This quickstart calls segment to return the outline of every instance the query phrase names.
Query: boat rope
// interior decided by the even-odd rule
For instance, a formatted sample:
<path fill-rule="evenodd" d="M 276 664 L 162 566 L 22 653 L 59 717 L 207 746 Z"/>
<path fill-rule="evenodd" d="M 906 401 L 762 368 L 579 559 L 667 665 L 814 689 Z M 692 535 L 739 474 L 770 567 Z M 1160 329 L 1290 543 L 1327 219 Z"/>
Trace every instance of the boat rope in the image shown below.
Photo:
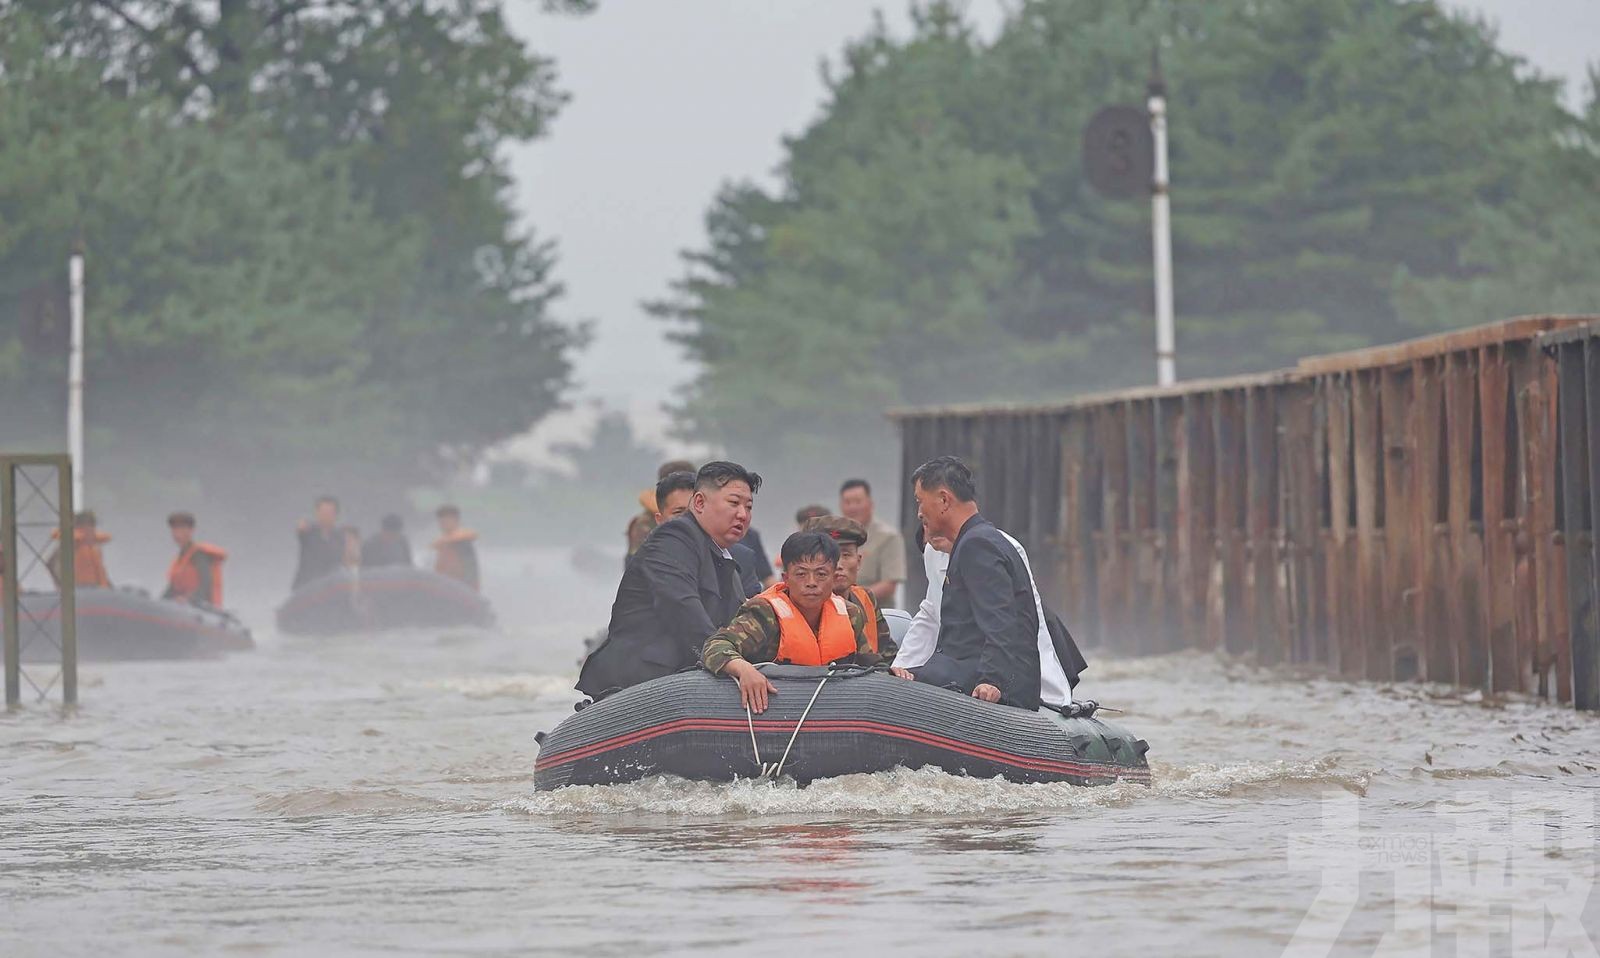
<path fill-rule="evenodd" d="M 781 773 L 800 730 L 809 714 L 823 687 L 830 675 L 824 675 L 818 684 L 808 704 L 793 729 L 789 740 L 778 763 L 766 763 L 762 761 L 753 724 L 753 715 L 748 705 L 746 706 L 747 724 L 750 733 L 754 758 L 759 771 L 758 777 L 776 779 L 781 778 Z"/>

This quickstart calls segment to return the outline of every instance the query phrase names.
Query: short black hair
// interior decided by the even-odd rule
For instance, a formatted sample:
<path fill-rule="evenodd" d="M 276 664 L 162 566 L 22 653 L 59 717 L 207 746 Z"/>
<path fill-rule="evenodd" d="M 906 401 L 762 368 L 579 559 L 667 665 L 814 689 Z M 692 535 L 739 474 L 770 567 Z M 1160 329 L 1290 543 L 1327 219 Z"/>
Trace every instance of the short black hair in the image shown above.
<path fill-rule="evenodd" d="M 82 510 L 75 514 L 73 522 L 74 526 L 92 526 L 97 524 L 97 516 L 93 510 Z"/>
<path fill-rule="evenodd" d="M 314 504 L 318 506 L 325 503 L 333 505 L 336 509 L 340 509 L 340 502 L 336 496 L 325 494 L 317 497 Z"/>
<path fill-rule="evenodd" d="M 913 486 L 919 485 L 926 490 L 941 488 L 948 489 L 959 502 L 973 502 L 976 497 L 976 486 L 971 470 L 965 462 L 957 456 L 938 456 L 919 466 L 912 474 Z"/>
<path fill-rule="evenodd" d="M 197 525 L 195 517 L 192 513 L 185 511 L 178 511 L 170 514 L 167 519 L 167 523 L 169 527 L 184 527 L 193 528 Z"/>
<path fill-rule="evenodd" d="M 459 507 L 453 504 L 441 504 L 435 511 L 435 516 L 440 518 L 448 516 L 460 518 L 460 511 Z"/>
<path fill-rule="evenodd" d="M 659 480 L 655 487 L 655 495 L 658 511 L 662 508 L 668 496 L 673 492 L 686 490 L 692 493 L 696 488 L 697 482 L 695 473 L 690 471 L 676 471 L 667 474 Z"/>
<path fill-rule="evenodd" d="M 789 536 L 782 545 L 779 556 L 786 567 L 818 556 L 833 564 L 837 565 L 840 555 L 839 546 L 829 535 L 818 532 L 797 532 Z"/>
<path fill-rule="evenodd" d="M 388 532 L 399 532 L 403 530 L 403 522 L 401 517 L 397 514 L 390 513 L 382 517 L 380 524 L 382 530 Z"/>
<path fill-rule="evenodd" d="M 697 470 L 693 462 L 689 460 L 679 459 L 663 463 L 658 469 L 658 480 L 678 472 L 688 472 L 692 474 Z"/>
<path fill-rule="evenodd" d="M 872 494 L 871 486 L 867 480 L 860 478 L 852 478 L 844 480 L 840 488 L 839 493 L 841 496 L 848 491 L 855 488 L 861 488 L 870 498 Z"/>
<path fill-rule="evenodd" d="M 696 475 L 696 491 L 708 492 L 723 488 L 730 482 L 739 481 L 746 483 L 750 488 L 752 495 L 759 491 L 762 481 L 759 475 L 734 462 L 721 460 L 709 462 L 700 467 Z"/>

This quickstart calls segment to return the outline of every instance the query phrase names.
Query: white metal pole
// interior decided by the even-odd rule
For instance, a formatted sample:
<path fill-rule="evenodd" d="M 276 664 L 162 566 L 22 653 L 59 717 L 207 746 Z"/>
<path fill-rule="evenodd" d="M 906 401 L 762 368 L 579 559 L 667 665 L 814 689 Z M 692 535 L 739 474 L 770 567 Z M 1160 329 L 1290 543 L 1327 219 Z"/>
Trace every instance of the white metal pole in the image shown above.
<path fill-rule="evenodd" d="M 1152 216 L 1156 312 L 1156 339 L 1157 381 L 1160 386 L 1176 383 L 1176 349 L 1175 344 L 1167 131 L 1165 92 L 1158 61 L 1154 61 L 1149 88 L 1148 106 L 1154 143 L 1154 173 L 1152 185 Z"/>
<path fill-rule="evenodd" d="M 81 509 L 85 500 L 83 492 L 84 460 L 83 397 L 84 285 L 84 256 L 81 244 L 74 246 L 70 260 L 69 272 L 70 294 L 70 326 L 68 388 L 68 440 L 72 466 L 72 493 L 75 507 Z"/>

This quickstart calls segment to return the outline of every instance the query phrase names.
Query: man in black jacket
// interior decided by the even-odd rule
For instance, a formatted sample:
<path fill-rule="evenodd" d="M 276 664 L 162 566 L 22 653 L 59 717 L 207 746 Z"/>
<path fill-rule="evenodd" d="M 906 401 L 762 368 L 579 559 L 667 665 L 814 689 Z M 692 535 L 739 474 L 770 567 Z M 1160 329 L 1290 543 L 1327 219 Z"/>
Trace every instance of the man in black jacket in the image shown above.
<path fill-rule="evenodd" d="M 750 525 L 754 497 L 761 484 L 761 477 L 732 462 L 716 461 L 700 467 L 689 511 L 656 527 L 629 561 L 615 598 L 606 640 L 585 660 L 576 688 L 594 698 L 675 672 L 698 663 L 702 641 L 730 622 L 746 599 L 737 564 L 727 550 L 743 538 Z"/>
<path fill-rule="evenodd" d="M 925 665 L 911 670 L 895 670 L 897 674 L 944 687 L 956 688 L 981 700 L 1034 710 L 1040 705 L 1040 665 L 1038 612 L 1027 564 L 1004 534 L 978 512 L 971 470 L 958 457 L 942 456 L 925 463 L 912 474 L 919 518 L 930 536 L 942 536 L 953 541 L 940 609 L 940 630 L 934 652 Z"/>

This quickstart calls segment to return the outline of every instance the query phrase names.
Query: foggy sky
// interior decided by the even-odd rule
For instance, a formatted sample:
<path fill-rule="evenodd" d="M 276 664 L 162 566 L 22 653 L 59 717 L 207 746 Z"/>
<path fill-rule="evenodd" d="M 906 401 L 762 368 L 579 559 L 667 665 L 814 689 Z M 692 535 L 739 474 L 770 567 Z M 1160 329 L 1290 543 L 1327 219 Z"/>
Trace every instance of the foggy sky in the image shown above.
<path fill-rule="evenodd" d="M 782 155 L 782 137 L 802 130 L 818 113 L 825 93 L 818 65 L 869 28 L 876 8 L 898 33 L 907 29 L 909 0 L 602 0 L 598 13 L 572 19 L 541 14 L 533 0 L 511 3 L 511 21 L 534 50 L 557 60 L 562 87 L 573 96 L 547 139 L 512 152 L 521 210 L 542 236 L 559 241 L 561 277 L 568 289 L 561 315 L 595 322 L 595 342 L 578 360 L 578 404 L 595 399 L 630 412 L 638 425 L 652 431 L 665 424 L 660 406 L 694 370 L 663 337 L 664 324 L 645 315 L 639 303 L 662 295 L 681 272 L 677 252 L 703 244 L 703 216 L 720 183 L 745 178 L 771 186 Z M 1586 63 L 1600 60 L 1600 0 L 1452 0 L 1447 6 L 1477 12 L 1499 25 L 1502 45 L 1546 74 L 1566 79 L 1571 103 L 1584 82 Z M 589 416 L 583 410 L 553 417 L 519 451 L 537 458 L 544 442 L 586 431 Z M 1004 0 L 970 0 L 969 13 L 991 34 L 1000 20 Z"/>

